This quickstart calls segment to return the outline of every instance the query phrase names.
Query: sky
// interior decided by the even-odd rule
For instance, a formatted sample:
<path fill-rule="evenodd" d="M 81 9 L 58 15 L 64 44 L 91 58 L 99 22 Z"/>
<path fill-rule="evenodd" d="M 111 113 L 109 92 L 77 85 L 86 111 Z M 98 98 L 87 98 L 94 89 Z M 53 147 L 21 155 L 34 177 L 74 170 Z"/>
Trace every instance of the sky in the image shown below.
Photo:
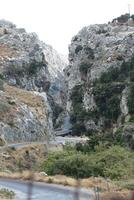
<path fill-rule="evenodd" d="M 0 19 L 8 20 L 12 22 L 18 26 L 16 27 L 21 27 L 25 28 L 29 32 L 36 32 L 41 40 L 42 40 L 48 44 L 52 45 L 58 52 L 64 54 L 68 54 L 68 46 L 71 42 L 71 38 L 79 32 L 83 27 L 91 24 L 106 23 L 114 18 L 119 16 L 122 14 L 128 13 L 128 5 L 131 4 L 130 9 L 132 14 L 134 14 L 134 0 L 0 0 Z"/>

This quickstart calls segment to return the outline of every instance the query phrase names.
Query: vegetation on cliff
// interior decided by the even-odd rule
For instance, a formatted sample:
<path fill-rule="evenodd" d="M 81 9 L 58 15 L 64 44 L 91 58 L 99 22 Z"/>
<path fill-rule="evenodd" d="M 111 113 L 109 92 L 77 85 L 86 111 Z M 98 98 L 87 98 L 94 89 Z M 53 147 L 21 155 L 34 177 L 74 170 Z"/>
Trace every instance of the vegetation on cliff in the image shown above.
<path fill-rule="evenodd" d="M 126 62 L 122 61 L 122 63 L 121 67 L 111 68 L 106 72 L 102 73 L 99 79 L 94 80 L 92 89 L 92 93 L 97 107 L 92 110 L 85 110 L 83 102 L 84 100 L 84 94 L 86 87 L 86 83 L 84 83 L 80 85 L 76 85 L 73 89 L 71 93 L 72 108 L 71 113 L 71 121 L 73 126 L 73 130 L 74 134 L 76 134 L 80 135 L 85 134 L 89 135 L 90 131 L 86 129 L 85 125 L 88 120 L 93 120 L 96 124 L 99 122 L 100 118 L 103 118 L 104 124 L 104 128 L 100 130 L 103 131 L 107 131 L 107 128 L 112 128 L 113 124 L 117 124 L 117 122 L 122 113 L 121 114 L 121 109 L 120 105 L 122 97 L 122 93 L 125 88 L 128 87 L 129 93 L 127 99 L 127 104 L 129 111 L 129 112 L 133 117 L 134 111 L 134 105 L 133 101 L 134 97 L 134 57 L 132 57 L 130 61 Z M 81 72 L 86 74 L 87 72 L 88 71 L 83 68 L 84 72 Z M 122 124 L 124 124 L 124 121 L 122 121 Z M 84 67 L 86 66 L 85 64 Z"/>

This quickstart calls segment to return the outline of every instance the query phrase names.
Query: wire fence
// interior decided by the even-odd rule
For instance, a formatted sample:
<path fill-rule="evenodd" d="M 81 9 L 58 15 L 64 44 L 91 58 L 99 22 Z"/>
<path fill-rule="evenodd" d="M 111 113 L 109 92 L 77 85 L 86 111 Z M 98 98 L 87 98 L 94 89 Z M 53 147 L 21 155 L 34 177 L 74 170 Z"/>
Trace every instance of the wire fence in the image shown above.
<path fill-rule="evenodd" d="M 79 173 L 77 176 L 77 182 L 76 186 L 73 191 L 73 199 L 70 200 L 104 200 L 101 197 L 100 193 L 101 187 L 101 183 L 97 181 L 99 180 L 96 177 L 95 182 L 96 183 L 94 188 L 93 189 L 93 195 L 90 195 L 88 198 L 86 195 L 86 198 L 81 197 L 81 182 L 79 178 Z M 26 151 L 26 155 L 25 156 L 27 164 L 27 166 L 26 166 L 29 172 L 29 176 L 27 184 L 27 198 L 24 200 L 31 200 L 33 199 L 34 183 L 36 181 L 34 176 L 33 167 L 31 163 L 29 151 Z M 104 179 L 105 185 L 105 191 L 110 192 L 111 190 L 110 185 L 108 179 Z M 46 156 L 48 156 L 49 152 L 49 141 L 46 145 Z M 6 151 L 6 147 L 0 149 L 0 153 L 2 153 Z M 134 192 L 131 198 L 127 200 L 134 200 Z M 116 198 L 113 200 L 123 200 L 125 199 Z M 19 171 L 22 173 L 22 169 L 20 165 Z M 113 199 L 108 198 L 110 199 L 105 199 L 107 200 L 111 200 Z M 0 162 L 3 162 L 2 159 Z M 54 199 L 56 199 L 55 196 Z M 45 188 L 45 185 L 44 186 Z"/>

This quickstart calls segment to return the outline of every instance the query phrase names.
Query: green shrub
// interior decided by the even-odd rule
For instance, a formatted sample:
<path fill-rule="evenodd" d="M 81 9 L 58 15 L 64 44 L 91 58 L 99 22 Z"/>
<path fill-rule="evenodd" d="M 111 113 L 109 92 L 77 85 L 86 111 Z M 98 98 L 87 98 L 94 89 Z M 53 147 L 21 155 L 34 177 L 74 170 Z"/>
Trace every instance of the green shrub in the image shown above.
<path fill-rule="evenodd" d="M 70 120 L 72 124 L 72 128 L 73 134 L 80 135 L 82 135 L 86 133 L 86 129 L 84 124 L 85 114 L 84 115 L 85 111 L 82 109 L 84 108 L 78 107 L 75 106 L 75 108 L 72 114 L 71 115 Z"/>
<path fill-rule="evenodd" d="M 70 98 L 72 101 L 72 109 L 73 107 L 70 120 L 72 124 L 72 129 L 73 133 L 79 135 L 84 134 L 86 130 L 85 128 L 84 121 L 86 114 L 86 112 L 83 107 L 83 86 L 81 85 L 77 85 L 73 88 Z"/>
<path fill-rule="evenodd" d="M 97 85 L 93 88 L 93 92 L 96 103 L 98 108 L 98 112 L 102 114 L 101 115 L 107 118 L 107 119 L 111 119 L 112 121 L 116 121 L 120 113 L 120 96 L 122 91 L 125 87 L 124 84 L 112 84 L 108 83 L 110 84 L 105 84 Z"/>
<path fill-rule="evenodd" d="M 123 62 L 121 66 L 119 67 L 114 68 L 110 68 L 108 72 L 104 72 L 99 79 L 95 80 L 93 86 L 93 91 L 94 99 L 96 103 L 97 107 L 94 111 L 87 111 L 84 109 L 83 102 L 84 90 L 85 86 L 83 85 L 78 85 L 73 88 L 70 99 L 72 100 L 72 106 L 71 121 L 73 125 L 73 130 L 75 133 L 79 132 L 79 134 L 85 134 L 90 135 L 91 133 L 85 129 L 85 127 L 84 123 L 92 118 L 97 125 L 99 118 L 100 120 L 100 116 L 103 117 L 104 121 L 104 127 L 101 128 L 104 130 L 107 128 L 111 128 L 112 124 L 117 122 L 117 120 L 121 113 L 120 106 L 120 104 L 122 93 L 126 86 L 130 85 L 134 80 L 134 55 L 129 62 L 125 62 L 122 57 L 117 59 L 121 59 Z M 131 90 L 128 101 L 128 105 L 130 113 L 131 114 L 133 114 L 134 110 L 133 92 L 134 90 L 131 85 Z M 82 63 L 79 70 L 86 75 L 88 70 L 91 66 L 89 66 L 85 63 Z M 84 51 L 90 52 L 91 50 L 92 49 L 87 49 Z"/>
<path fill-rule="evenodd" d="M 124 59 L 122 55 L 117 55 L 116 59 L 120 61 L 123 61 Z"/>
<path fill-rule="evenodd" d="M 75 105 L 77 103 L 82 103 L 83 97 L 83 92 L 82 85 L 76 85 L 73 89 L 71 93 L 70 99 L 71 98 L 73 104 Z"/>
<path fill-rule="evenodd" d="M 78 54 L 79 52 L 80 51 L 84 48 L 80 45 L 78 45 L 75 50 L 75 53 Z"/>
<path fill-rule="evenodd" d="M 4 146 L 6 143 L 4 139 L 0 137 L 0 146 Z"/>
<path fill-rule="evenodd" d="M 131 17 L 134 21 L 134 13 L 132 16 L 131 14 Z"/>
<path fill-rule="evenodd" d="M 113 120 L 111 121 L 117 120 L 117 119 L 121 112 L 120 109 L 120 98 L 117 96 L 115 95 L 111 97 L 107 102 L 107 109 L 106 107 L 107 111 L 106 113 L 105 111 L 106 116 L 109 116 L 107 117 Z"/>
<path fill-rule="evenodd" d="M 74 136 L 75 134 L 79 136 L 81 135 L 84 135 L 86 133 L 86 129 L 84 123 L 79 121 L 80 122 L 78 122 L 74 124 L 73 123 L 72 129 Z"/>
<path fill-rule="evenodd" d="M 0 74 L 0 79 L 3 80 L 4 80 L 4 78 L 3 74 Z"/>
<path fill-rule="evenodd" d="M 134 55 L 129 62 L 125 62 L 125 60 L 122 64 L 121 67 L 111 68 L 106 72 L 103 72 L 100 78 L 94 82 L 101 84 L 99 83 L 104 83 L 119 82 L 124 82 L 129 76 L 130 78 L 130 80 L 133 81 L 134 77 L 133 79 L 134 73 Z M 119 57 L 118 58 L 119 60 Z"/>
<path fill-rule="evenodd" d="M 58 117 L 61 112 L 63 112 L 63 108 L 57 104 L 56 105 L 54 110 L 54 114 L 56 118 Z"/>
<path fill-rule="evenodd" d="M 9 66 L 8 69 L 7 74 L 10 76 L 14 75 L 13 76 L 17 75 L 22 76 L 24 72 L 24 67 L 22 66 L 20 67 L 19 65 L 19 67 L 15 65 L 11 65 L 13 66 Z"/>
<path fill-rule="evenodd" d="M 124 184 L 123 188 L 125 188 L 125 189 L 134 191 L 134 184 L 131 184 L 128 183 Z"/>
<path fill-rule="evenodd" d="M 3 92 L 4 88 L 4 82 L 1 78 L 0 81 L 0 90 L 2 90 Z"/>
<path fill-rule="evenodd" d="M 12 75 L 17 76 L 15 75 L 23 76 L 25 74 L 31 75 L 36 73 L 37 71 L 38 70 L 43 66 L 45 65 L 41 62 L 33 61 L 29 64 L 25 64 L 25 63 L 21 66 L 13 65 L 8 67 L 8 72 L 6 73 L 10 76 Z"/>
<path fill-rule="evenodd" d="M 124 14 L 116 18 L 118 21 L 118 22 L 122 23 L 126 23 L 130 17 L 129 13 L 125 13 L 127 14 Z"/>
<path fill-rule="evenodd" d="M 92 49 L 89 47 L 85 47 L 84 50 L 86 54 L 87 54 L 89 59 L 94 59 L 94 53 L 93 49 Z"/>
<path fill-rule="evenodd" d="M 131 70 L 130 77 L 130 81 L 133 82 L 134 82 L 134 69 L 132 72 Z"/>
<path fill-rule="evenodd" d="M 0 189 L 0 197 L 4 198 L 5 200 L 5 198 L 8 199 L 14 199 L 15 197 L 15 193 L 14 192 L 9 190 L 5 188 L 1 188 L 3 189 Z"/>
<path fill-rule="evenodd" d="M 85 63 L 81 63 L 80 68 L 79 66 L 79 70 L 82 74 L 87 75 L 88 70 L 90 69 L 92 65 Z"/>
<path fill-rule="evenodd" d="M 62 121 L 57 122 L 59 123 L 57 123 L 56 119 L 57 120 L 59 116 L 63 111 L 63 108 L 53 101 L 51 102 L 51 106 L 53 109 L 53 120 L 54 128 L 58 128 L 58 124 L 60 126 L 60 122 L 62 123 Z"/>
<path fill-rule="evenodd" d="M 131 84 L 130 89 L 130 91 L 128 99 L 128 104 L 129 112 L 130 114 L 134 114 L 134 84 Z"/>
<path fill-rule="evenodd" d="M 125 147 L 126 144 L 124 143 L 126 142 L 124 137 L 123 136 L 123 132 L 121 128 L 117 130 L 114 134 L 111 132 L 110 131 L 108 132 L 95 133 L 93 132 L 88 135 L 89 136 L 89 140 L 84 144 L 82 144 L 78 143 L 76 146 L 77 151 L 86 152 L 95 152 L 96 150 L 96 146 L 101 146 L 102 149 L 104 149 L 108 148 L 113 145 L 119 145 L 123 147 Z"/>
<path fill-rule="evenodd" d="M 85 143 L 86 144 L 78 143 L 75 145 L 75 149 L 77 152 L 81 152 L 87 154 L 88 153 L 95 152 L 96 145 L 100 145 L 99 144 L 95 138 L 94 136 L 94 138 L 92 137 L 91 136 L 89 140 L 91 140 Z"/>
<path fill-rule="evenodd" d="M 129 177 L 134 176 L 134 171 L 133 167 L 134 163 L 134 154 L 130 152 L 124 148 L 117 146 L 113 146 L 108 149 L 104 149 L 100 151 L 100 150 L 93 153 L 85 154 L 79 152 L 73 151 L 65 151 L 58 153 L 56 153 L 49 155 L 48 159 L 42 164 L 41 168 L 49 175 L 57 175 L 55 174 L 65 175 L 77 178 L 86 178 L 92 176 L 98 176 L 107 177 L 113 179 L 117 179 Z"/>
<path fill-rule="evenodd" d="M 132 115 L 129 121 L 130 122 L 134 123 L 134 115 Z"/>
<path fill-rule="evenodd" d="M 125 78 L 128 78 L 134 69 L 134 55 L 129 62 L 123 62 L 120 69 L 120 73 L 118 74 L 123 74 L 127 77 Z"/>
<path fill-rule="evenodd" d="M 98 112 L 97 116 L 103 116 L 105 124 L 104 128 L 110 128 L 110 127 L 114 121 L 114 124 L 117 120 L 121 112 L 120 109 L 120 105 L 121 95 L 123 90 L 126 86 L 131 84 L 130 89 L 130 94 L 128 100 L 128 105 L 130 113 L 130 114 L 134 114 L 134 105 L 133 101 L 134 97 L 133 93 L 134 89 L 131 82 L 134 82 L 134 55 L 129 62 L 123 62 L 120 68 L 110 68 L 108 72 L 104 72 L 99 79 L 94 81 L 94 85 L 93 90 L 94 97 L 97 107 L 97 112 Z M 94 120 L 94 117 L 91 118 Z M 129 80 L 131 81 L 130 83 Z"/>
<path fill-rule="evenodd" d="M 28 74 L 31 74 L 29 75 L 34 74 L 35 74 L 39 68 L 40 69 L 43 65 L 43 63 L 42 62 L 38 62 L 34 61 L 29 65 L 28 70 Z"/>
<path fill-rule="evenodd" d="M 85 120 L 89 120 L 93 119 L 95 123 L 97 123 L 99 119 L 100 115 L 100 114 L 96 108 L 95 110 L 91 111 L 86 111 L 85 116 Z"/>
<path fill-rule="evenodd" d="M 119 68 L 112 68 L 107 72 L 103 72 L 99 80 L 100 83 L 107 83 L 112 82 L 118 78 L 119 74 Z"/>
<path fill-rule="evenodd" d="M 101 30 L 101 29 L 96 32 L 98 34 L 103 34 L 107 33 L 107 31 L 103 29 Z"/>
<path fill-rule="evenodd" d="M 122 128 L 118 128 L 117 130 L 113 135 L 113 144 L 115 145 L 126 146 L 125 138 L 124 137 Z"/>
<path fill-rule="evenodd" d="M 1 100 L 0 105 L 0 113 L 8 112 L 9 111 L 11 107 L 7 102 L 2 102 Z"/>

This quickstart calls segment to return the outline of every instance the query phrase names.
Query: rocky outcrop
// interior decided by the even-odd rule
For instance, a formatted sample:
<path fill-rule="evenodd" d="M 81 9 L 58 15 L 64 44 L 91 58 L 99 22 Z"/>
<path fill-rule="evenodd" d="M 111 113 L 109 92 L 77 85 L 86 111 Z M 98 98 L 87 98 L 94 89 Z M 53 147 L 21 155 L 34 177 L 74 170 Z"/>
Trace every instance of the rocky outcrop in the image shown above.
<path fill-rule="evenodd" d="M 83 28 L 77 35 L 73 37 L 71 44 L 69 47 L 69 64 L 65 71 L 67 83 L 68 83 L 68 96 L 67 109 L 70 114 L 73 127 L 73 132 L 76 134 L 89 134 L 93 132 L 103 132 L 109 130 L 109 129 L 116 130 L 126 122 L 128 118 L 133 118 L 134 110 L 132 100 L 134 96 L 132 92 L 134 88 L 133 86 L 134 82 L 134 23 L 128 24 L 108 23 L 110 24 L 93 25 Z"/>
<path fill-rule="evenodd" d="M 53 112 L 53 118 L 54 128 L 59 128 L 63 126 L 64 122 L 66 119 L 66 114 L 65 109 L 66 111 L 67 93 L 67 87 L 63 71 L 66 67 L 68 62 L 66 57 L 57 53 L 57 51 L 53 49 L 50 45 L 47 45 L 43 43 L 43 50 L 46 60 L 48 64 L 47 65 L 50 76 L 49 77 L 50 83 L 51 81 L 50 87 L 48 92 L 50 105 Z"/>
<path fill-rule="evenodd" d="M 31 90 L 42 91 L 48 92 L 49 88 L 55 86 L 59 87 L 58 89 L 62 88 L 63 76 L 63 70 L 67 64 L 67 60 L 63 59 L 63 57 L 58 54 L 52 47 L 40 41 L 35 33 L 28 33 L 23 29 L 16 28 L 16 26 L 9 22 L 1 20 L 0 23 L 1 30 L 0 39 L 0 66 L 1 64 L 0 72 L 6 79 L 10 85 L 19 86 L 27 90 Z M 61 79 L 61 83 L 57 82 Z M 52 96 L 54 94 L 51 92 Z"/>
<path fill-rule="evenodd" d="M 57 53 L 57 51 L 53 49 L 50 45 L 43 44 L 43 50 L 46 60 L 48 64 L 48 70 L 50 74 L 50 81 L 51 83 L 49 91 L 50 96 L 52 96 L 55 102 L 62 107 L 64 107 L 66 104 L 66 93 L 67 87 L 66 89 L 65 79 L 63 71 L 66 67 L 68 63 L 68 61 L 66 57 L 61 55 Z"/>
<path fill-rule="evenodd" d="M 31 92 L 24 90 L 11 86 L 6 85 L 3 89 L 5 90 L 0 92 L 0 131 L 1 135 L 3 135 L 6 141 L 11 142 L 30 141 L 34 141 L 45 140 L 45 137 L 49 134 L 53 134 L 51 133 L 52 127 L 50 122 L 51 118 L 47 103 L 47 97 L 45 93 L 40 94 L 40 93 L 35 92 Z"/>
<path fill-rule="evenodd" d="M 0 96 L 1 100 L 0 111 L 0 135 L 4 135 L 5 139 L 12 142 L 15 141 L 32 141 L 41 140 L 46 135 L 53 135 L 53 121 L 54 115 L 53 108 L 51 105 L 51 101 L 55 106 L 62 107 L 63 110 L 65 106 L 65 93 L 63 81 L 64 77 L 62 70 L 66 65 L 66 64 L 63 60 L 53 48 L 40 41 L 35 33 L 27 33 L 23 28 L 18 28 L 12 23 L 4 20 L 0 20 Z M 8 83 L 5 88 L 4 83 Z M 57 117 L 61 113 L 57 112 Z"/>
<path fill-rule="evenodd" d="M 16 26 L 9 22 L 5 21 L 0 21 L 0 26 L 5 30 L 6 30 L 0 38 L 0 72 L 4 77 L 10 85 L 17 86 L 18 86 L 27 90 L 32 90 L 43 91 L 47 92 L 49 88 L 50 84 L 50 82 L 48 78 L 49 74 L 47 67 L 47 63 L 45 59 L 45 55 L 43 54 L 43 50 L 41 46 L 41 43 L 38 38 L 36 34 L 34 33 L 27 34 L 25 30 L 16 28 Z"/>
<path fill-rule="evenodd" d="M 84 79 L 88 80 L 88 82 L 93 82 L 95 79 L 100 77 L 102 73 L 113 67 L 115 68 L 121 66 L 122 62 L 130 60 L 134 52 L 134 27 L 122 25 L 123 26 L 113 26 L 110 24 L 105 24 L 101 25 L 92 25 L 88 27 L 83 28 L 72 40 L 72 42 L 69 48 L 69 59 L 70 63 L 66 72 L 68 79 L 68 85 L 69 89 L 73 88 L 75 85 L 85 81 Z M 81 70 L 87 70 L 87 74 L 84 78 L 84 71 Z M 83 64 L 87 65 L 87 69 L 81 66 Z"/>

